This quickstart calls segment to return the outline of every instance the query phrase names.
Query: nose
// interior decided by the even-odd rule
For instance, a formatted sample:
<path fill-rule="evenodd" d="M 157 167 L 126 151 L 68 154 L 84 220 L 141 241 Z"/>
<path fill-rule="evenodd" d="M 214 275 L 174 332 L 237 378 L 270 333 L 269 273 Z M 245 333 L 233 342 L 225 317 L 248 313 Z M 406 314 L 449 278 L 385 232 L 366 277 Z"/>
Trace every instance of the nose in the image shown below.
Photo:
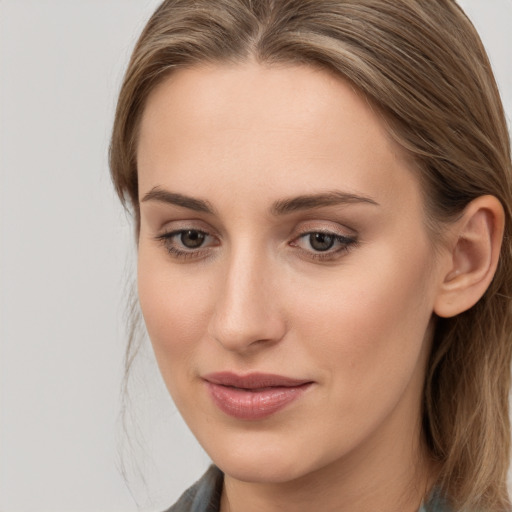
<path fill-rule="evenodd" d="M 225 270 L 222 275 L 223 281 L 216 295 L 217 299 L 209 326 L 209 335 L 227 350 L 240 353 L 251 352 L 258 348 L 277 342 L 282 339 L 286 331 L 286 325 L 283 308 L 279 300 L 279 281 L 271 277 L 276 274 L 276 270 L 269 261 L 249 250 L 241 250 L 231 256 L 229 261 L 224 262 Z"/>

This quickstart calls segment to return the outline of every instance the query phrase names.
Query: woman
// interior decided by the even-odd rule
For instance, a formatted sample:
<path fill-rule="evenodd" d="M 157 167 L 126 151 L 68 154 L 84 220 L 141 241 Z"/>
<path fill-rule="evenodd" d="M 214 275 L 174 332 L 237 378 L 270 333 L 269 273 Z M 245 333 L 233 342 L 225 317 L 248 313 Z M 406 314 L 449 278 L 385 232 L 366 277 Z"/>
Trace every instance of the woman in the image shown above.
<path fill-rule="evenodd" d="M 511 164 L 509 140 L 501 102 L 486 54 L 472 25 L 454 1 L 364 0 L 169 0 L 157 8 L 136 45 L 119 98 L 111 146 L 111 171 L 119 195 L 134 211 L 138 244 L 138 278 L 141 309 L 164 381 L 184 419 L 216 465 L 169 510 L 271 511 L 278 510 L 366 511 L 467 510 L 503 511 L 511 509 L 505 484 L 509 457 L 508 397 L 510 373 L 510 266 Z"/>

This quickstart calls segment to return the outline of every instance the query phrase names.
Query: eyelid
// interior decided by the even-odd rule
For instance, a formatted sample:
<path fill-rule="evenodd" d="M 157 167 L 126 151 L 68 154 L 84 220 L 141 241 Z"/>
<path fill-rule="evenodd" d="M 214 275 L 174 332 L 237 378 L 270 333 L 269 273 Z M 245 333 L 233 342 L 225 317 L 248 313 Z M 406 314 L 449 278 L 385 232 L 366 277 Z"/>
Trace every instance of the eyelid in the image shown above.
<path fill-rule="evenodd" d="M 292 245 L 296 245 L 294 242 L 298 240 L 303 239 L 311 235 L 317 234 L 321 234 L 330 236 L 337 240 L 340 243 L 344 243 L 349 244 L 357 242 L 357 237 L 337 234 L 331 231 L 323 230 L 311 230 L 300 234 L 293 239 L 290 243 Z M 312 250 L 312 252 L 327 252 L 330 250 L 322 251 L 316 251 Z"/>
<path fill-rule="evenodd" d="M 324 233 L 347 238 L 358 238 L 358 232 L 349 227 L 333 221 L 309 220 L 299 224 L 293 231 L 292 237 L 296 238 L 302 235 L 313 233 Z"/>
<path fill-rule="evenodd" d="M 305 259 L 310 261 L 325 262 L 327 263 L 336 261 L 358 245 L 359 244 L 358 233 L 351 229 L 337 223 L 321 221 L 309 221 L 298 226 L 294 231 L 293 238 L 289 245 L 300 252 L 300 256 Z M 319 251 L 312 248 L 308 249 L 301 246 L 300 241 L 311 235 L 319 233 L 332 236 L 335 240 L 333 247 L 323 251 Z"/>
<path fill-rule="evenodd" d="M 204 232 L 210 234 L 216 234 L 217 232 L 210 224 L 199 218 L 190 218 L 185 216 L 182 218 L 178 218 L 174 220 L 167 220 L 163 222 L 157 227 L 155 225 L 155 230 L 160 234 L 169 233 L 174 231 L 195 230 Z"/>
<path fill-rule="evenodd" d="M 348 253 L 359 245 L 358 239 L 333 235 L 337 240 L 338 244 L 333 245 L 333 247 L 323 251 L 314 250 L 313 248 L 307 249 L 302 246 L 296 241 L 315 232 L 312 232 L 298 237 L 289 245 L 298 251 L 300 257 L 308 261 L 329 263 L 333 263 L 342 258 Z"/>
<path fill-rule="evenodd" d="M 205 230 L 191 227 L 182 228 L 170 230 L 157 235 L 155 238 L 160 239 L 171 239 L 188 231 L 195 232 L 205 235 L 211 238 L 216 238 L 215 236 Z"/>
<path fill-rule="evenodd" d="M 157 241 L 163 245 L 171 257 L 177 260 L 201 259 L 209 253 L 212 248 L 219 245 L 218 237 L 205 229 L 197 227 L 190 223 L 183 222 L 181 227 L 177 227 L 174 223 L 165 230 L 154 237 Z M 210 243 L 194 248 L 188 248 L 181 243 L 175 241 L 178 237 L 188 231 L 192 231 L 204 234 L 210 239 Z"/>
<path fill-rule="evenodd" d="M 334 261 L 353 248 L 358 245 L 358 234 L 353 230 L 334 222 L 318 221 L 307 221 L 295 227 L 288 238 L 287 245 L 294 248 L 305 259 L 313 260 Z M 204 228 L 204 222 L 195 222 L 190 221 L 175 221 L 167 224 L 165 229 L 160 233 L 154 236 L 154 239 L 161 243 L 170 255 L 177 260 L 200 259 L 213 254 L 211 250 L 221 244 L 220 238 L 213 229 Z M 313 234 L 325 234 L 334 238 L 333 246 L 323 250 L 319 250 L 312 247 L 303 247 L 301 240 Z M 188 231 L 192 231 L 204 234 L 206 239 L 205 243 L 197 247 L 188 247 L 178 238 Z"/>

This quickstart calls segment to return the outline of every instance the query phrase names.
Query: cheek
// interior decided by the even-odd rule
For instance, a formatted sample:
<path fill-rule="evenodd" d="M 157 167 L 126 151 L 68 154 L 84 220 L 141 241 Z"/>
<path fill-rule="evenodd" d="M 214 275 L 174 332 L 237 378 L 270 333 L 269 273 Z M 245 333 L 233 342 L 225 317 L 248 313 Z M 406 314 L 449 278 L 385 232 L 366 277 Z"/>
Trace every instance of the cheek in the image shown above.
<path fill-rule="evenodd" d="M 150 251 L 140 246 L 138 264 L 138 292 L 141 309 L 149 336 L 162 374 L 167 385 L 170 386 L 168 375 L 176 376 L 191 367 L 182 363 L 188 360 L 192 360 L 194 352 L 198 349 L 198 340 L 204 339 L 209 313 L 209 286 L 202 286 L 203 280 L 199 281 L 192 276 L 188 279 L 181 276 L 178 280 L 175 273 L 171 272 L 171 265 L 160 255 L 152 255 Z"/>
<path fill-rule="evenodd" d="M 334 380 L 355 396 L 378 396 L 388 390 L 391 395 L 407 384 L 417 366 L 432 311 L 431 291 L 427 285 L 431 273 L 427 250 L 398 251 L 393 247 L 376 254 L 368 254 L 368 261 L 360 261 L 322 283 L 317 283 L 300 296 L 290 294 L 290 300 L 295 302 L 295 319 L 292 323 L 298 325 L 299 335 L 309 350 L 308 357 L 319 362 L 326 368 L 326 378 Z"/>

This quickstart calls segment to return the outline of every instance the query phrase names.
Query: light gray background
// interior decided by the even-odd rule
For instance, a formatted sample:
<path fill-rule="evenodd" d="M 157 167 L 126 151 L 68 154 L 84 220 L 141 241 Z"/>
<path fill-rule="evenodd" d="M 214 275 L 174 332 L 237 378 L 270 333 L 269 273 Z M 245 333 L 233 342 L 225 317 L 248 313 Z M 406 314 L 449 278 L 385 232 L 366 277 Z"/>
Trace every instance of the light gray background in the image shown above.
<path fill-rule="evenodd" d="M 143 510 L 163 510 L 205 469 L 209 461 L 182 423 L 164 389 L 149 350 L 143 352 L 134 373 L 127 435 L 118 421 L 123 352 L 126 336 L 123 317 L 124 301 L 134 268 L 133 247 L 129 221 L 118 205 L 110 183 L 106 158 L 115 98 L 135 38 L 159 0 L 0 0 L 0 512 L 113 512 Z M 478 28 L 492 59 L 510 121 L 512 114 L 512 0 L 466 0 L 461 2 Z M 121 474 L 121 457 L 124 453 L 125 478 Z"/>

